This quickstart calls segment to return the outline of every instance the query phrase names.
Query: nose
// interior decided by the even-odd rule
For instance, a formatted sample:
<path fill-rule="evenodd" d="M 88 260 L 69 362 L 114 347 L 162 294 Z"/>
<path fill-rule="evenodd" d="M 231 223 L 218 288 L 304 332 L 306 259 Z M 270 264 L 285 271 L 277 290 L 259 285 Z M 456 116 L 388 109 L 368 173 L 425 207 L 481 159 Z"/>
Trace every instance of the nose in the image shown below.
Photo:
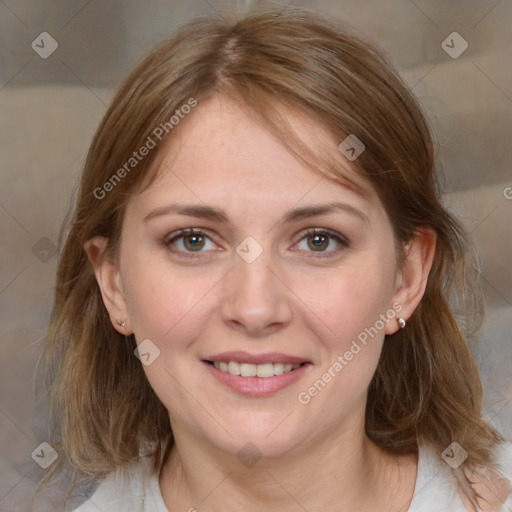
<path fill-rule="evenodd" d="M 273 265 L 265 250 L 255 261 L 249 263 L 242 258 L 237 256 L 232 270 L 228 274 L 224 282 L 224 294 L 222 306 L 222 319 L 230 327 L 254 337 L 259 337 L 274 333 L 288 325 L 292 318 L 291 298 L 293 294 L 286 284 L 276 265 Z"/>

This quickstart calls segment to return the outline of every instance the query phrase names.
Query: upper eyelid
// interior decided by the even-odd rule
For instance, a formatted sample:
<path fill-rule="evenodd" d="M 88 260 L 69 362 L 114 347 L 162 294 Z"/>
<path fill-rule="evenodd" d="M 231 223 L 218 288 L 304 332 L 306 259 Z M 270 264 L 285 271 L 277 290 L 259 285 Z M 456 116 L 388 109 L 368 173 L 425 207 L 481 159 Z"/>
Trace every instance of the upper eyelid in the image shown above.
<path fill-rule="evenodd" d="M 317 234 L 324 234 L 335 240 L 343 245 L 350 246 L 350 240 L 343 234 L 327 228 L 315 227 L 317 228 L 306 228 L 300 231 L 294 238 L 295 239 L 294 244 L 295 245 L 307 237 Z M 215 236 L 211 236 L 210 231 L 203 228 L 196 228 L 192 227 L 190 228 L 183 228 L 175 231 L 167 235 L 164 239 L 164 243 L 167 245 L 174 241 L 186 236 L 188 236 L 196 234 L 204 236 L 209 239 L 217 245 L 219 244 L 215 241 Z"/>
<path fill-rule="evenodd" d="M 214 243 L 216 245 L 218 245 L 214 238 L 215 237 L 210 236 L 209 231 L 201 228 L 184 228 L 177 230 L 170 233 L 163 238 L 163 244 L 169 251 L 174 252 L 174 250 L 169 249 L 169 246 L 176 241 L 181 239 L 187 236 L 195 235 L 199 235 L 204 236 Z M 178 250 L 177 252 L 184 253 L 190 255 L 199 254 L 206 251 L 186 251 Z"/>
<path fill-rule="evenodd" d="M 329 236 L 332 238 L 337 238 L 347 243 L 351 242 L 346 236 L 341 233 L 337 232 L 337 231 L 326 228 L 307 228 L 301 231 L 297 236 L 300 236 L 299 241 L 303 239 L 304 237 L 309 236 L 316 234 L 324 234 Z"/>
<path fill-rule="evenodd" d="M 174 239 L 190 235 L 196 234 L 205 236 L 213 240 L 215 237 L 211 235 L 210 231 L 203 228 L 183 228 L 174 231 L 168 234 L 164 238 L 164 242 L 168 243 Z"/>

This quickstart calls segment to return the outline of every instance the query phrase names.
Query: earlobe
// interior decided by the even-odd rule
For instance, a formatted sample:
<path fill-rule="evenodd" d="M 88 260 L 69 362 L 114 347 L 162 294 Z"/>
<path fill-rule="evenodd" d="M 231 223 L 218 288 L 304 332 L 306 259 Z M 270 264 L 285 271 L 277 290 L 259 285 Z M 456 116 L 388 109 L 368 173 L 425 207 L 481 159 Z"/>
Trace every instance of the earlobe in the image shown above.
<path fill-rule="evenodd" d="M 131 328 L 122 283 L 121 275 L 117 264 L 113 259 L 103 256 L 109 239 L 102 237 L 95 237 L 84 243 L 84 248 L 93 268 L 101 293 L 106 308 L 109 314 L 112 325 L 119 332 L 126 335 L 131 333 Z"/>
<path fill-rule="evenodd" d="M 423 297 L 426 288 L 428 277 L 432 268 L 435 253 L 436 243 L 436 235 L 434 231 L 430 229 L 421 229 L 416 234 L 407 245 L 403 264 L 399 276 L 397 288 L 393 297 L 393 301 L 400 302 L 402 309 L 397 317 L 397 322 L 389 322 L 386 328 L 386 334 L 394 334 L 400 327 L 398 323 L 398 316 L 406 321 L 411 316 Z"/>

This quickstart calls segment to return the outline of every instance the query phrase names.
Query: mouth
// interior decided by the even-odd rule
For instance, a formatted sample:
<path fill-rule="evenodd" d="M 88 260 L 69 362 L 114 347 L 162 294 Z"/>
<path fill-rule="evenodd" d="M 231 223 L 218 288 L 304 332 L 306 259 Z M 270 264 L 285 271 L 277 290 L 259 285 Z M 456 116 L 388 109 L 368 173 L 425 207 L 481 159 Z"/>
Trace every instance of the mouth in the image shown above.
<path fill-rule="evenodd" d="M 313 364 L 302 358 L 277 353 L 257 354 L 251 354 L 244 352 L 227 352 L 203 359 L 202 362 L 215 380 L 239 394 L 255 397 L 262 397 L 274 394 L 292 385 L 308 373 Z"/>
<path fill-rule="evenodd" d="M 305 362 L 297 364 L 287 363 L 276 363 L 268 362 L 260 364 L 244 363 L 236 361 L 207 361 L 206 362 L 222 372 L 241 377 L 251 377 L 268 378 L 281 375 L 290 372 L 294 371 L 308 363 Z"/>

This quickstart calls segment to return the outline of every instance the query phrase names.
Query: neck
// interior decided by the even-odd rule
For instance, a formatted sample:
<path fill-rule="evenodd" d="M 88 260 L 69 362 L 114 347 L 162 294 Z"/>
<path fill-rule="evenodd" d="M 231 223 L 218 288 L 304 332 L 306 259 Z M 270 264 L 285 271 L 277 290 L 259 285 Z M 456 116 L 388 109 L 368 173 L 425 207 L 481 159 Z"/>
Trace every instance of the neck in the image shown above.
<path fill-rule="evenodd" d="M 267 510 L 296 511 L 301 508 L 307 510 L 357 510 L 361 512 L 379 510 L 406 510 L 412 498 L 416 476 L 416 460 L 414 456 L 396 457 L 385 453 L 364 435 L 333 433 L 314 443 L 303 443 L 300 447 L 285 455 L 275 459 L 263 458 L 250 467 L 243 464 L 237 456 L 219 450 L 179 428 L 175 432 L 175 445 L 160 475 L 160 484 L 165 502 L 170 510 L 199 510 L 203 512 L 241 509 L 249 512 Z M 351 431 L 364 432 L 364 428 Z"/>

